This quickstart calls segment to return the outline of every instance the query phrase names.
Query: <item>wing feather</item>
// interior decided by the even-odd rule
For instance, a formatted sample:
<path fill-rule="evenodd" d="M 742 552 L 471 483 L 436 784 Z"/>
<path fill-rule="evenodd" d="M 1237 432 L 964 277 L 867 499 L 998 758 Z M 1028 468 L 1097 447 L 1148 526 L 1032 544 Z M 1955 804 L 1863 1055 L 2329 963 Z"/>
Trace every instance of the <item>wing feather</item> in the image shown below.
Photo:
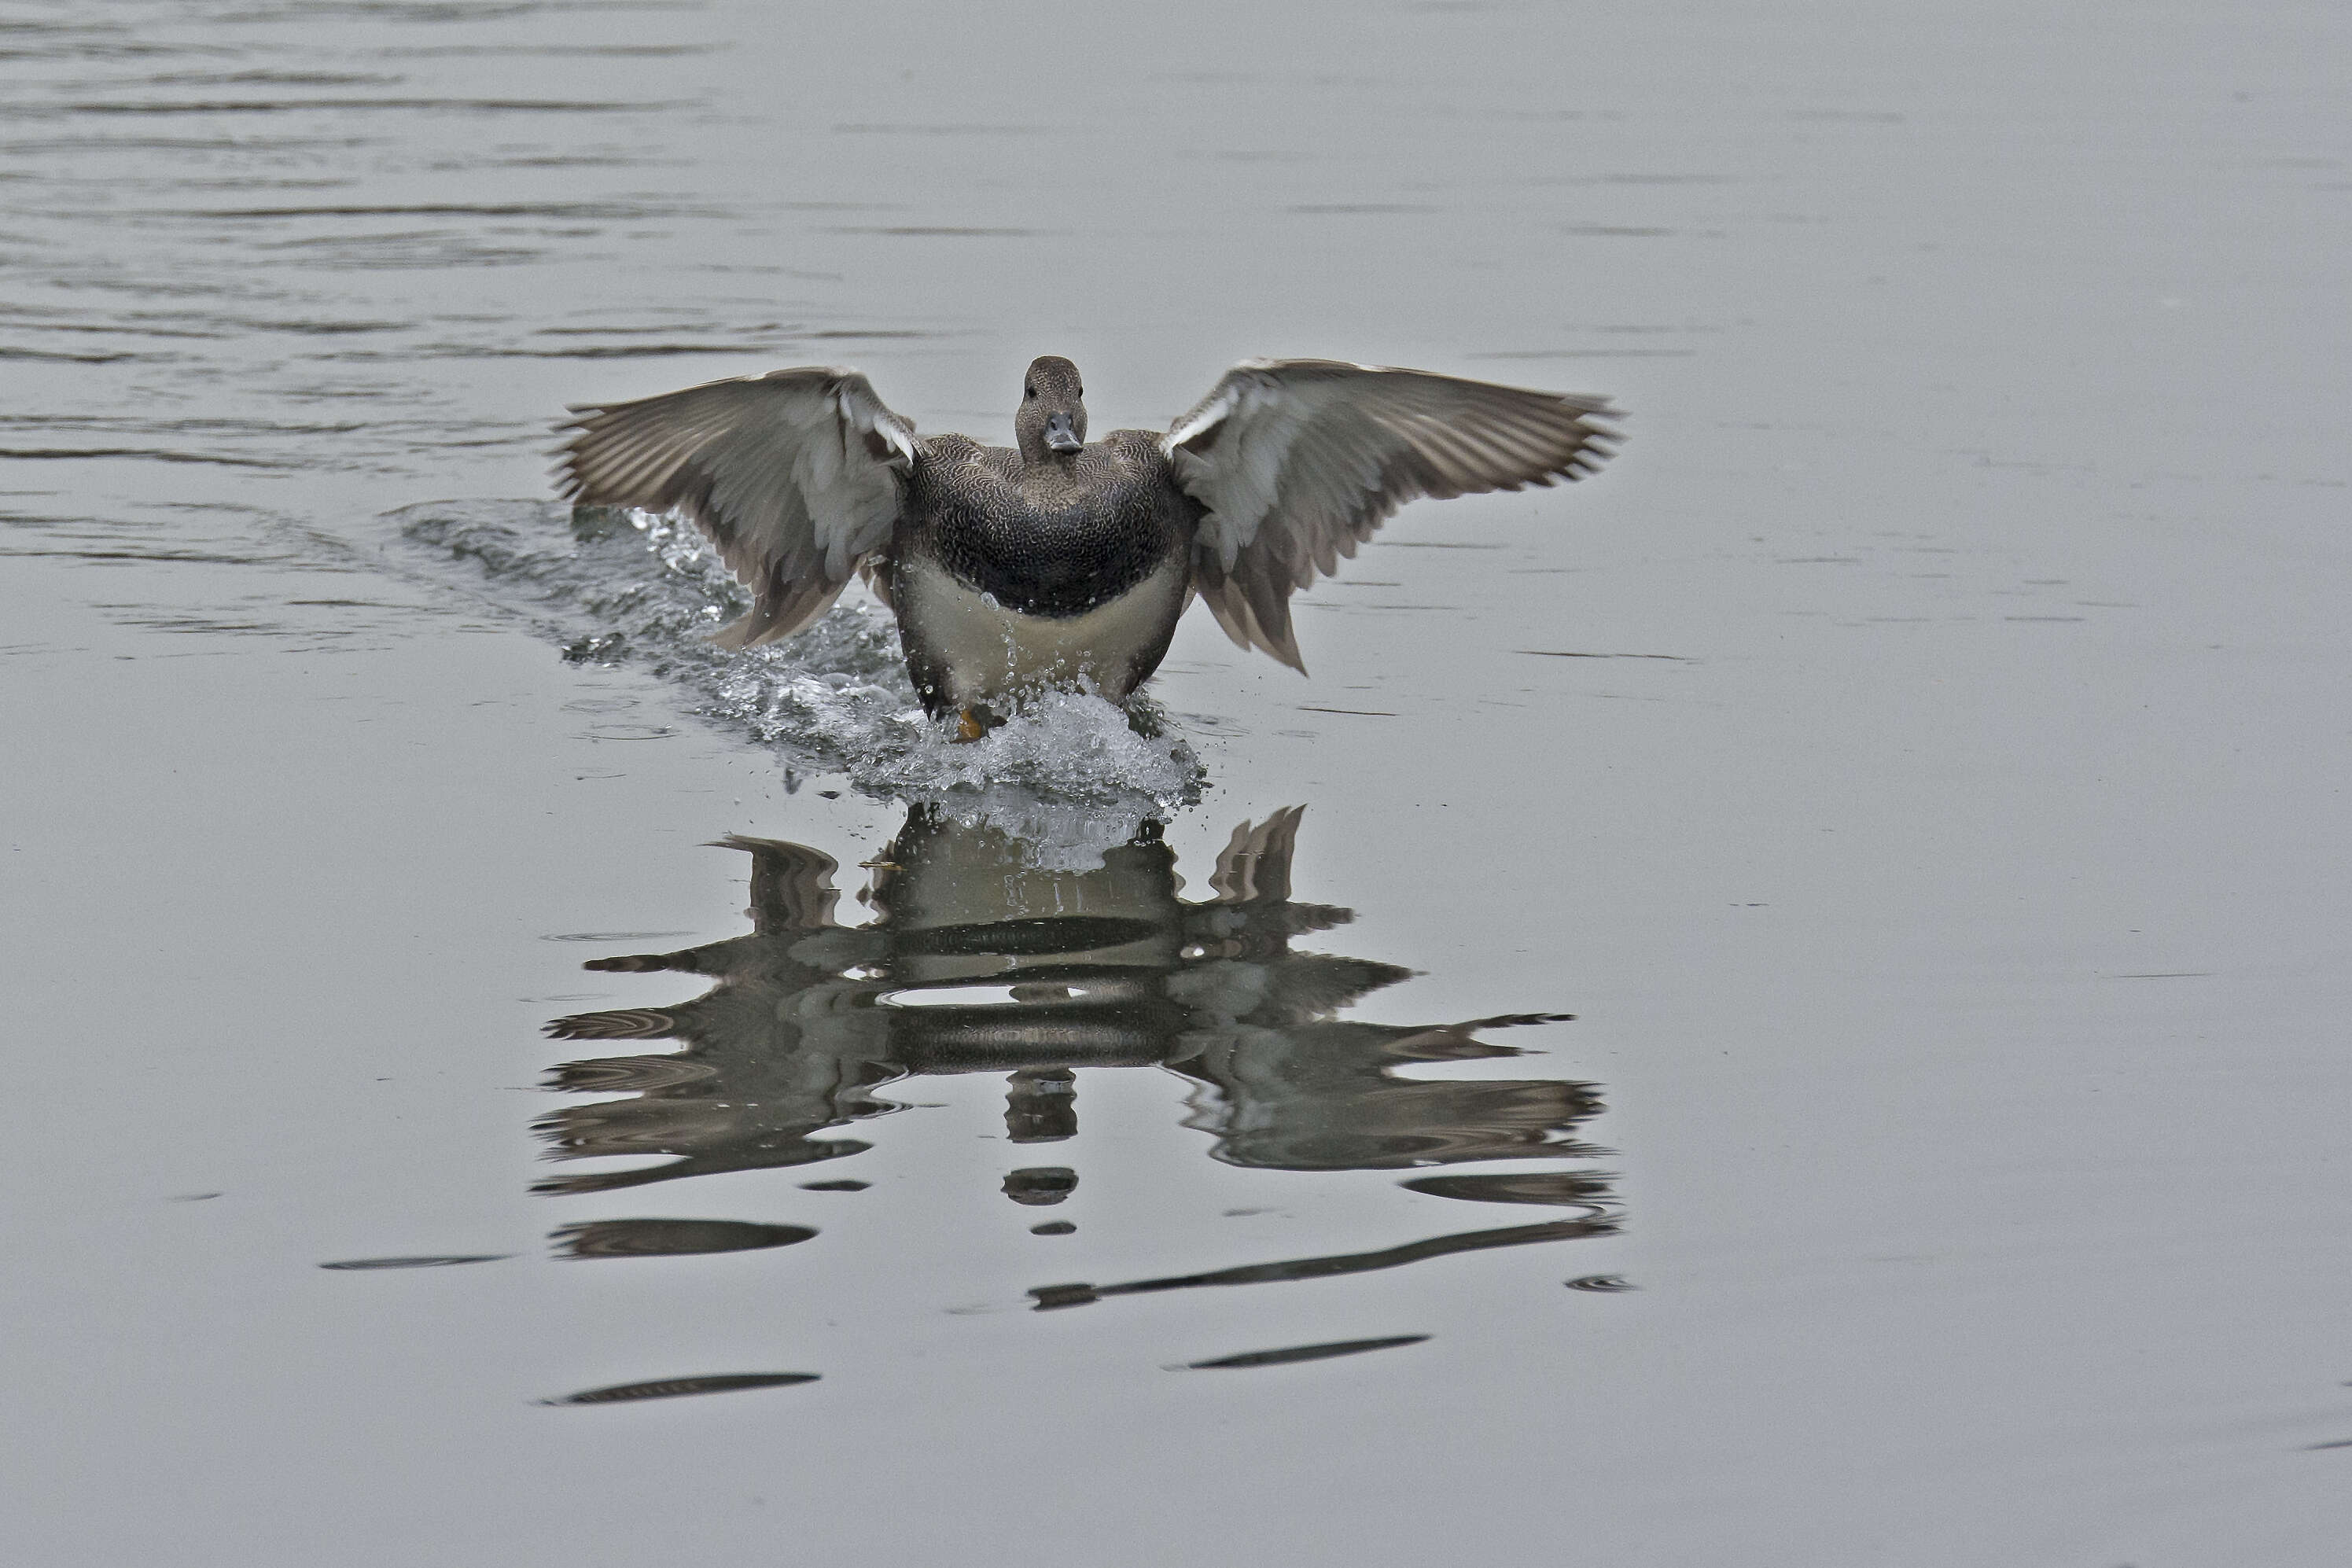
<path fill-rule="evenodd" d="M 1195 544 L 1195 584 L 1229 637 L 1303 670 L 1286 606 L 1291 593 L 1329 574 L 1405 502 L 1579 479 L 1612 451 L 1607 399 L 1509 387 L 1423 372 L 1309 360 L 1246 362 L 1229 372 L 1197 406 L 1175 422 L 1161 444 L 1181 484 L 1206 510 Z"/>
<path fill-rule="evenodd" d="M 818 619 L 868 556 L 888 542 L 918 450 L 913 425 L 883 405 L 864 374 L 840 367 L 804 367 L 718 382 L 625 404 L 575 406 L 558 432 L 576 432 L 558 451 L 558 491 L 576 503 L 675 510 L 694 520 L 754 596 L 753 611 L 717 634 L 722 646 L 744 647 L 789 636 Z"/>

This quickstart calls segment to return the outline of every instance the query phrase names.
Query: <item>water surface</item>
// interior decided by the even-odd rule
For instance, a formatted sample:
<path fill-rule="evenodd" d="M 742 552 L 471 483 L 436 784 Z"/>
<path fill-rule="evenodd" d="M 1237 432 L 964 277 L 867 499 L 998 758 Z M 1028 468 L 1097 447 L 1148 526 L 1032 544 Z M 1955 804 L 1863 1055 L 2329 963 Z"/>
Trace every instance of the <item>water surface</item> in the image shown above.
<path fill-rule="evenodd" d="M 2347 1532 L 2347 903 L 2346 567 L 2347 23 L 2328 8 L 1665 6 L 1603 16 L 1538 5 L 933 8 L 138 2 L 30 5 L 0 32 L 0 824 L 16 1127 L 5 1193 L 8 1514 L 26 1561 L 575 1564 L 692 1555 L 846 1562 L 1410 1563 L 1482 1554 L 1639 1563 L 2336 1563 Z M 1244 354 L 1332 354 L 1615 395 L 1632 439 L 1587 485 L 1411 508 L 1299 610 L 1307 681 L 1186 624 L 1142 734 L 1074 705 L 971 749 L 928 738 L 870 605 L 751 658 L 704 647 L 733 590 L 677 530 L 551 507 L 541 451 L 561 408 L 799 363 L 856 363 L 919 425 L 1004 441 L 1023 364 L 1071 354 L 1103 426 L 1162 426 Z"/>

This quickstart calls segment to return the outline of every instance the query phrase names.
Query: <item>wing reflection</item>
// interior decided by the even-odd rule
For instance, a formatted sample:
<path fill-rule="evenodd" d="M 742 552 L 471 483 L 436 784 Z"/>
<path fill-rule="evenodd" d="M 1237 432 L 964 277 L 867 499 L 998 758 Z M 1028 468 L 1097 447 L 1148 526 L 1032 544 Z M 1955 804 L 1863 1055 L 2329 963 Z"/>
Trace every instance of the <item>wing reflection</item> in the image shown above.
<path fill-rule="evenodd" d="M 1565 1016 L 1508 1015 L 1440 1026 L 1391 1026 L 1347 1021 L 1337 1013 L 1412 972 L 1381 962 L 1293 950 L 1294 941 L 1349 923 L 1351 910 L 1293 900 L 1290 865 L 1303 807 L 1240 826 L 1216 860 L 1207 900 L 1189 900 L 1156 822 L 1087 870 L 1042 869 L 1002 830 L 919 806 L 875 862 L 868 925 L 837 924 L 833 860 L 803 846 L 738 837 L 720 841 L 752 857 L 751 933 L 682 952 L 596 959 L 591 970 L 693 973 L 716 983 L 689 1003 L 571 1015 L 546 1026 L 562 1040 L 677 1042 L 675 1052 L 606 1056 L 556 1067 L 547 1087 L 625 1096 L 558 1110 L 537 1123 L 554 1160 L 663 1154 L 663 1163 L 551 1177 L 534 1190 L 567 1194 L 637 1186 L 711 1173 L 798 1166 L 857 1154 L 870 1146 L 836 1131 L 899 1108 L 876 1091 L 922 1074 L 1005 1073 L 1009 1142 L 1052 1144 L 1077 1132 L 1080 1073 L 1093 1068 L 1161 1066 L 1194 1080 L 1184 1125 L 1212 1136 L 1212 1157 L 1236 1166 L 1293 1171 L 1411 1170 L 1473 1162 L 1580 1160 L 1601 1152 L 1571 1133 L 1602 1108 L 1591 1085 L 1560 1079 L 1406 1078 L 1402 1069 L 1520 1054 L 1481 1035 Z M 1580 1217 L 1432 1238 L 1389 1249 L 1117 1285 L 1045 1288 L 1040 1307 L 1186 1286 L 1326 1277 L 1489 1247 L 1608 1234 L 1617 1226 L 1605 1173 L 1557 1170 L 1419 1177 L 1403 1184 L 1451 1199 L 1573 1206 Z M 1059 1204 L 1077 1184 L 1074 1170 L 1034 1159 L 1003 1176 L 1005 1195 L 1024 1205 Z"/>

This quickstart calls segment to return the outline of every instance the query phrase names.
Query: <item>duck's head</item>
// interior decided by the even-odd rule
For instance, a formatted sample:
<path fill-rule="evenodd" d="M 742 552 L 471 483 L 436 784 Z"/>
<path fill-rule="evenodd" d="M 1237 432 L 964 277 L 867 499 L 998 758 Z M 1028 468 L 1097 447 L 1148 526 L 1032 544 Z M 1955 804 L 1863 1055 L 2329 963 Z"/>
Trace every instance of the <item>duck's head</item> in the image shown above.
<path fill-rule="evenodd" d="M 1087 428 L 1082 381 L 1075 363 L 1061 356 L 1043 356 L 1033 361 L 1025 374 L 1024 398 L 1015 417 L 1015 430 L 1024 464 L 1040 465 L 1075 454 L 1084 444 Z"/>

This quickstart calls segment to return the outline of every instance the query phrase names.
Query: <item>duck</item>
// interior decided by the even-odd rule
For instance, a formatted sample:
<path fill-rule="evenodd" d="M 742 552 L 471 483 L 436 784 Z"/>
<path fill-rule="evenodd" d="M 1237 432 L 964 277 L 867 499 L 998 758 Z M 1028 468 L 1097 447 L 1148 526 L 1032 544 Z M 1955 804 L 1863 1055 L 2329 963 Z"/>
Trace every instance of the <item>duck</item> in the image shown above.
<path fill-rule="evenodd" d="M 1513 387 L 1425 371 L 1317 359 L 1257 359 L 1238 363 L 1165 432 L 1121 428 L 1089 441 L 1083 377 L 1071 359 L 1046 354 L 1026 368 L 1012 448 L 990 447 L 961 434 L 919 435 L 855 368 L 807 366 L 718 381 L 630 402 L 570 405 L 554 470 L 558 493 L 573 504 L 682 514 L 697 524 L 753 599 L 750 612 L 714 634 L 719 646 L 747 649 L 809 628 L 861 576 L 897 620 L 909 679 L 926 711 L 974 740 L 1044 688 L 1086 689 L 1123 707 L 1161 665 L 1182 616 L 1197 597 L 1234 642 L 1306 674 L 1289 608 L 1292 595 L 1329 575 L 1406 502 L 1574 481 L 1597 469 L 1620 440 L 1608 398 Z"/>

